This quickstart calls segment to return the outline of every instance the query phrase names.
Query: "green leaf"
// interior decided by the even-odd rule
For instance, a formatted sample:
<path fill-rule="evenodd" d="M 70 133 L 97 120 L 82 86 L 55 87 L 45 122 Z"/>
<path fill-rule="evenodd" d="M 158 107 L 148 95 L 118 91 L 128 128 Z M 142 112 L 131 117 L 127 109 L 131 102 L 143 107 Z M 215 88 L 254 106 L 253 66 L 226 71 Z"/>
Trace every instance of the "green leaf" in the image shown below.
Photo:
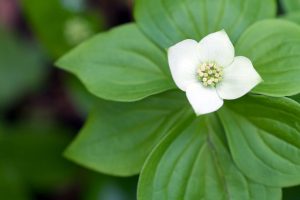
<path fill-rule="evenodd" d="M 42 64 L 41 55 L 31 46 L 25 43 L 18 38 L 15 37 L 13 33 L 5 32 L 0 28 L 0 94 L 0 110 L 4 108 L 9 106 L 20 98 L 24 96 L 28 92 L 30 92 L 39 87 L 39 84 L 43 79 L 46 71 Z"/>
<path fill-rule="evenodd" d="M 191 39 L 199 40 L 210 33 L 225 29 L 233 41 L 236 41 L 246 28 L 256 21 L 262 19 L 275 17 L 276 11 L 276 4 L 274 0 L 207 0 L 140 0 L 136 0 L 135 11 L 135 17 L 139 26 L 147 35 L 150 38 L 163 48 L 167 48 L 182 40 L 190 38 Z"/>
<path fill-rule="evenodd" d="M 67 6 L 68 1 L 56 0 L 47 1 L 33 0 L 20 0 L 21 5 L 26 17 L 27 21 L 40 42 L 46 50 L 53 58 L 57 58 L 63 54 L 75 45 L 91 36 L 97 31 L 102 28 L 103 24 L 101 21 L 99 16 L 95 16 L 91 13 L 84 11 L 83 5 L 76 6 L 72 5 Z M 78 7 L 76 11 L 69 7 Z"/>
<path fill-rule="evenodd" d="M 300 102 L 300 94 L 292 96 L 290 98 L 298 102 L 299 104 Z"/>
<path fill-rule="evenodd" d="M 217 118 L 212 115 L 206 122 L 203 118 L 197 118 L 193 120 L 186 121 L 172 130 L 164 139 L 153 151 L 145 164 L 140 177 L 138 188 L 138 200 L 151 200 L 156 199 L 165 200 L 169 199 L 176 200 L 192 200 L 196 199 L 215 200 L 259 200 L 279 200 L 281 196 L 281 192 L 279 188 L 273 188 L 254 183 L 245 177 L 235 166 L 228 151 L 224 137 L 222 128 Z"/>
<path fill-rule="evenodd" d="M 283 20 L 284 19 L 297 23 L 299 26 L 300 24 L 300 12 L 295 11 L 297 12 L 292 12 L 287 14 L 283 16 Z"/>
<path fill-rule="evenodd" d="M 297 94 L 300 92 L 300 78 L 299 80 L 300 72 L 300 26 L 284 20 L 264 20 L 266 21 L 259 22 L 250 27 L 241 37 L 238 42 L 236 48 L 237 54 L 245 56 L 251 59 L 257 71 L 262 77 L 264 81 L 252 91 L 256 93 L 279 97 L 282 96 L 289 96 Z"/>
<path fill-rule="evenodd" d="M 226 102 L 226 105 L 218 112 L 224 125 L 227 138 L 234 161 L 244 174 L 255 181 L 271 186 L 285 187 L 300 184 L 300 105 L 296 102 L 287 98 L 274 98 L 262 96 L 247 96 L 238 100 Z"/>
<path fill-rule="evenodd" d="M 98 104 L 93 110 L 86 124 L 79 135 L 66 151 L 65 155 L 72 160 L 85 166 L 103 173 L 125 176 L 139 173 L 142 166 L 146 158 L 153 147 L 171 127 L 175 125 L 177 121 L 185 118 L 185 112 L 192 113 L 192 111 L 186 102 L 184 93 L 180 92 L 172 91 L 147 98 L 141 101 L 130 103 L 108 102 L 99 100 Z"/>
<path fill-rule="evenodd" d="M 162 92 L 171 89 L 175 87 L 168 68 L 166 52 L 164 52 L 147 39 L 133 23 L 116 28 L 109 32 L 100 34 L 85 42 L 60 59 L 57 63 L 58 66 L 73 73 L 78 76 L 90 92 L 99 97 L 110 100 L 123 101 L 130 101 L 139 100 L 148 96 Z"/>
<path fill-rule="evenodd" d="M 280 0 L 284 8 L 287 12 L 295 11 L 299 10 L 300 12 L 300 0 Z"/>

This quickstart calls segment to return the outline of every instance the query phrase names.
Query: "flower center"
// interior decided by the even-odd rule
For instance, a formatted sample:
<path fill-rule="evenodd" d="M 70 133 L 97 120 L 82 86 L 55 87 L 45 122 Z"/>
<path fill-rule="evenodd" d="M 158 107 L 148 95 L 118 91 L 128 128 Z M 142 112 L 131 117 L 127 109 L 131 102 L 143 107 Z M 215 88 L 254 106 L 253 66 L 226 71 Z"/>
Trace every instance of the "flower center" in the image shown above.
<path fill-rule="evenodd" d="M 218 65 L 214 62 L 205 62 L 201 64 L 200 64 L 197 70 L 197 77 L 204 86 L 209 87 L 215 87 L 218 83 L 222 81 L 223 71 L 223 67 L 222 67 Z"/>

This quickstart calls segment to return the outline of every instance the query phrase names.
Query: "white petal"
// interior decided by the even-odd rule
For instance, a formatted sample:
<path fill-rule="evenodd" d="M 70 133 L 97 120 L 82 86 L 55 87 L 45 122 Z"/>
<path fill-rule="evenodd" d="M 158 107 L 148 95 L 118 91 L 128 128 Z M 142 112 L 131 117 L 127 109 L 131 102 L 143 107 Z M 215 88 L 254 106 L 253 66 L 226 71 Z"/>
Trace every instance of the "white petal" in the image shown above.
<path fill-rule="evenodd" d="M 219 97 L 215 88 L 211 88 L 202 86 L 201 83 L 195 83 L 188 86 L 186 92 L 187 97 L 194 110 L 197 115 L 200 115 L 210 113 L 215 111 L 219 109 L 223 104 L 223 100 Z"/>
<path fill-rule="evenodd" d="M 228 67 L 224 69 L 224 73 L 222 83 L 221 81 L 217 87 L 217 91 L 220 97 L 224 99 L 236 99 L 244 95 L 254 88 L 254 87 L 262 81 L 262 79 L 258 73 L 256 71 L 253 66 L 251 61 L 248 58 L 240 56 L 235 58 L 233 63 Z"/>
<path fill-rule="evenodd" d="M 196 74 L 197 68 L 200 63 L 199 56 L 199 43 L 193 40 L 189 39 L 187 39 L 169 48 L 168 53 L 168 59 L 171 72 L 174 81 L 179 88 L 185 92 L 186 88 L 189 84 L 197 82 L 197 78 Z"/>
<path fill-rule="evenodd" d="M 230 40 L 230 39 L 227 34 L 224 30 L 210 34 L 202 39 L 199 44 L 200 44 L 200 52 L 201 60 L 208 61 L 212 61 L 216 62 L 223 67 L 225 67 L 229 65 L 233 62 L 235 54 L 234 46 L 233 45 Z"/>

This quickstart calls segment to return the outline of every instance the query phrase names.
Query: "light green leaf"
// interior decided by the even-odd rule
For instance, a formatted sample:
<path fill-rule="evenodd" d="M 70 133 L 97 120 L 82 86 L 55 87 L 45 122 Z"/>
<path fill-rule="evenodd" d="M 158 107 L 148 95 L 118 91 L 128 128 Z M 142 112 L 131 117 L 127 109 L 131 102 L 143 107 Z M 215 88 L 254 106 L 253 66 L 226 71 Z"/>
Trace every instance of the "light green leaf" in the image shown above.
<path fill-rule="evenodd" d="M 279 97 L 282 96 L 289 96 L 297 94 L 300 92 L 300 52 L 300 26 L 284 20 L 266 20 L 257 23 L 252 26 L 242 35 L 237 44 L 236 49 L 238 55 L 246 56 L 251 59 L 257 71 L 262 77 L 264 81 L 252 91 L 256 93 Z"/>
<path fill-rule="evenodd" d="M 275 17 L 276 11 L 276 2 L 272 0 L 205 0 L 136 0 L 135 11 L 135 17 L 139 26 L 146 34 L 150 38 L 163 48 L 167 48 L 176 43 L 185 39 L 192 39 L 199 40 L 210 33 L 225 29 L 233 41 L 236 41 L 244 30 L 253 23 L 258 20 L 268 18 Z"/>
<path fill-rule="evenodd" d="M 281 198 L 281 189 L 268 187 L 254 183 L 246 178 L 235 166 L 231 158 L 222 135 L 223 131 L 218 120 L 212 116 L 206 121 L 202 118 L 197 118 L 193 120 L 186 121 L 171 131 L 165 138 L 153 151 L 145 164 L 140 177 L 138 188 L 138 200 L 151 200 L 155 199 L 166 200 L 193 200 L 197 199 L 206 200 L 277 200 Z"/>
<path fill-rule="evenodd" d="M 224 125 L 226 134 L 233 159 L 237 165 L 246 176 L 258 182 L 271 186 L 285 187 L 300 184 L 300 105 L 296 102 L 287 98 L 274 98 L 262 96 L 247 96 L 238 100 L 226 102 L 226 105 L 218 112 Z"/>
<path fill-rule="evenodd" d="M 284 8 L 287 12 L 295 11 L 299 10 L 300 12 L 300 0 L 280 0 Z"/>
<path fill-rule="evenodd" d="M 153 96 L 137 102 L 131 103 L 108 102 L 99 100 L 98 104 L 93 110 L 86 124 L 79 135 L 66 151 L 65 155 L 72 160 L 78 163 L 95 170 L 104 173 L 123 176 L 137 174 L 140 170 L 146 158 L 153 147 L 162 137 L 165 133 L 179 121 L 184 119 L 186 112 L 192 113 L 192 111 L 186 102 L 186 98 L 183 92 L 179 92 L 172 91 L 162 94 Z"/>
<path fill-rule="evenodd" d="M 85 42 L 60 59 L 57 63 L 58 66 L 73 73 L 78 76 L 90 92 L 99 97 L 110 100 L 123 101 L 130 101 L 139 100 L 148 96 L 155 94 L 174 88 L 175 86 L 171 78 L 167 62 L 166 52 L 164 52 L 147 39 L 133 23 L 116 28 L 109 32 L 100 34 Z"/>

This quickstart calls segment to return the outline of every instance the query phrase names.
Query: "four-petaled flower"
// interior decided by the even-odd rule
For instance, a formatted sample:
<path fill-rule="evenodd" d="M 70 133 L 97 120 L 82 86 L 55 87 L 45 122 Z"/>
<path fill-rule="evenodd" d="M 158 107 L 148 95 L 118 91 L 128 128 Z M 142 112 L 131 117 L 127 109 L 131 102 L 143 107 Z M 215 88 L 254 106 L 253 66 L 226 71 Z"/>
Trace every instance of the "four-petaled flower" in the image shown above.
<path fill-rule="evenodd" d="M 181 90 L 186 92 L 186 95 L 196 114 L 200 115 L 216 111 L 223 105 L 223 99 L 229 100 L 239 98 L 247 93 L 263 80 L 253 67 L 252 63 L 248 58 L 240 56 L 235 57 L 235 52 L 234 47 L 225 31 L 223 30 L 218 32 L 210 34 L 202 39 L 199 43 L 194 40 L 188 39 L 178 43 L 170 48 L 168 51 L 168 56 L 169 64 L 172 76 L 176 84 Z"/>

